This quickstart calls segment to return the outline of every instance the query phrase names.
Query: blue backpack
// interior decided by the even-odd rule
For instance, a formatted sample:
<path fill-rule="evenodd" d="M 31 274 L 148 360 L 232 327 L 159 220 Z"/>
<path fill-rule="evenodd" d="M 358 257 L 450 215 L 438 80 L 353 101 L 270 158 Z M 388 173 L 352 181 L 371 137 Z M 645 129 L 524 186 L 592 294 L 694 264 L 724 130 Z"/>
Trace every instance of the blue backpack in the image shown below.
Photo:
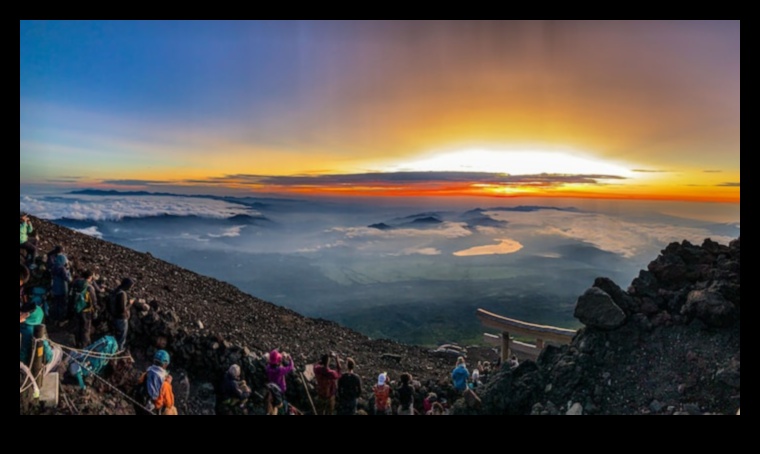
<path fill-rule="evenodd" d="M 85 389 L 83 378 L 93 374 L 97 375 L 101 373 L 110 360 L 118 351 L 118 344 L 114 337 L 106 335 L 80 352 L 73 353 L 71 356 L 73 358 L 69 366 L 69 374 L 77 378 L 82 389 Z"/>

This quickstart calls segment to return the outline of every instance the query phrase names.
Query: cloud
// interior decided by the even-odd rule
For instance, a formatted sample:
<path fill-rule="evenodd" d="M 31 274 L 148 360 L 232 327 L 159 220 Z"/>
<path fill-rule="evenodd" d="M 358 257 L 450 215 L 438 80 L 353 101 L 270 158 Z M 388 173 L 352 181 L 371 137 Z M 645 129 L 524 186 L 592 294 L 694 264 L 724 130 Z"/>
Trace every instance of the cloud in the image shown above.
<path fill-rule="evenodd" d="M 484 213 L 496 219 L 509 221 L 509 231 L 513 237 L 520 238 L 524 235 L 548 235 L 562 237 L 590 244 L 602 250 L 615 253 L 627 258 L 631 258 L 640 254 L 651 254 L 652 248 L 660 248 L 674 241 L 679 242 L 685 239 L 699 245 L 707 236 L 720 243 L 728 244 L 733 238 L 715 234 L 704 228 L 679 226 L 662 222 L 627 221 L 620 217 L 602 213 L 558 211 L 524 212 L 487 211 Z"/>
<path fill-rule="evenodd" d="M 456 256 L 474 256 L 481 255 L 504 254 L 508 254 L 516 252 L 523 248 L 522 244 L 516 241 L 508 239 L 496 239 L 501 242 L 496 245 L 490 245 L 478 246 L 452 253 Z"/>
<path fill-rule="evenodd" d="M 703 172 L 708 173 L 721 173 L 722 171 L 723 170 L 711 169 L 706 169 L 708 170 L 703 170 Z"/>
<path fill-rule="evenodd" d="M 718 184 L 715 186 L 724 187 L 740 187 L 740 182 L 726 182 Z"/>
<path fill-rule="evenodd" d="M 467 224 L 463 222 L 444 222 L 433 228 L 418 229 L 408 228 L 399 228 L 388 230 L 381 230 L 369 227 L 334 227 L 328 231 L 341 232 L 349 239 L 358 238 L 383 238 L 387 239 L 410 238 L 445 238 L 449 239 L 469 236 L 473 233 L 467 228 Z"/>
<path fill-rule="evenodd" d="M 20 209 L 44 219 L 60 219 L 65 218 L 79 220 L 91 220 L 95 221 L 118 220 L 131 217 L 172 216 L 195 216 L 209 218 L 228 218 L 239 214 L 252 215 L 261 214 L 245 206 L 214 199 L 187 197 L 159 196 L 61 196 L 55 197 L 33 196 L 22 196 L 20 200 Z"/>
<path fill-rule="evenodd" d="M 663 170 L 645 169 L 632 169 L 633 172 L 644 173 L 667 173 L 672 171 L 667 170 Z"/>
<path fill-rule="evenodd" d="M 172 182 L 164 180 L 153 180 L 131 179 L 120 179 L 116 180 L 102 180 L 101 183 L 109 185 L 130 186 L 139 186 L 160 185 L 171 184 Z"/>
<path fill-rule="evenodd" d="M 398 253 L 391 253 L 386 255 L 393 256 L 397 256 L 420 255 L 428 255 L 428 256 L 441 254 L 441 250 L 431 247 L 412 247 L 410 248 L 406 248 Z"/>
<path fill-rule="evenodd" d="M 103 238 L 103 234 L 98 230 L 97 226 L 86 227 L 88 228 L 78 229 L 72 229 L 74 230 L 81 233 L 98 238 Z"/>
<path fill-rule="evenodd" d="M 317 252 L 323 250 L 336 248 L 343 247 L 347 245 L 345 241 L 339 240 L 334 242 L 316 246 L 298 249 L 296 252 L 307 253 L 313 252 Z"/>
<path fill-rule="evenodd" d="M 232 237 L 236 237 L 240 236 L 241 230 L 247 226 L 244 225 L 237 225 L 239 226 L 234 226 L 223 230 L 221 234 L 213 234 L 209 233 L 208 236 L 212 238 Z"/>

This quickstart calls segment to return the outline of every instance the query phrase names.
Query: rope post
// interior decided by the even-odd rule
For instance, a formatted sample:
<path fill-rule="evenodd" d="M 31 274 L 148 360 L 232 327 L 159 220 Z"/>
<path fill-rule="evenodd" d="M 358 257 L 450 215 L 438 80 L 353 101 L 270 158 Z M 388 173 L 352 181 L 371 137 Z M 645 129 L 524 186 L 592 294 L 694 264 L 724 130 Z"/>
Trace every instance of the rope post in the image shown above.
<path fill-rule="evenodd" d="M 309 400 L 314 415 L 318 415 L 317 414 L 316 408 L 311 396 L 305 379 L 303 373 L 299 371 L 299 374 L 303 385 Z"/>
<path fill-rule="evenodd" d="M 40 372 L 44 369 L 44 346 L 42 342 L 47 336 L 46 327 L 43 323 L 39 325 L 35 326 L 33 334 L 34 342 L 33 357 L 31 366 L 31 371 L 37 382 L 39 388 L 43 388 L 44 374 Z"/>

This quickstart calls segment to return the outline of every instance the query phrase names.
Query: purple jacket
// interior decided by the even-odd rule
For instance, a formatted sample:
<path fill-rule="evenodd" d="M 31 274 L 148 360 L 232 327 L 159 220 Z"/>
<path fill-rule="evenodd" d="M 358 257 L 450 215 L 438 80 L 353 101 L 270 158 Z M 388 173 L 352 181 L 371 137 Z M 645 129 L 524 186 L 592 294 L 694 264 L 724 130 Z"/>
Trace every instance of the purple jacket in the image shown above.
<path fill-rule="evenodd" d="M 268 382 L 274 383 L 281 389 L 283 393 L 286 391 L 286 385 L 285 376 L 289 373 L 294 369 L 294 362 L 291 360 L 287 366 L 277 365 L 278 366 L 267 365 L 266 370 Z"/>

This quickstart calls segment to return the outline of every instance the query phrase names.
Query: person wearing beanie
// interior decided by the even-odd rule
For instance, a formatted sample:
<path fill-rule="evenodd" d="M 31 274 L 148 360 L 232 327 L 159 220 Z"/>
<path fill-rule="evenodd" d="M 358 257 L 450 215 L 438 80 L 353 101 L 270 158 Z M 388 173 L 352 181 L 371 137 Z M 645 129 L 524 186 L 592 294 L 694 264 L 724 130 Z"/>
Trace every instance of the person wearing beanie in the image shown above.
<path fill-rule="evenodd" d="M 174 396 L 172 386 L 172 376 L 168 373 L 167 369 L 170 362 L 170 357 L 168 352 L 164 350 L 159 350 L 154 354 L 153 363 L 140 378 L 140 382 L 147 397 L 147 409 L 158 414 L 171 415 L 177 414 L 174 404 Z"/>
<path fill-rule="evenodd" d="M 225 399 L 222 403 L 230 410 L 234 410 L 234 407 L 244 408 L 247 401 L 251 394 L 251 390 L 246 381 L 241 378 L 242 372 L 239 365 L 233 363 L 225 374 L 222 390 Z M 229 412 L 234 414 L 234 411 Z"/>
<path fill-rule="evenodd" d="M 291 356 L 286 352 L 280 353 L 277 349 L 270 351 L 268 364 L 266 367 L 266 371 L 268 383 L 275 383 L 280 390 L 282 399 L 283 410 L 287 415 L 288 407 L 287 401 L 285 398 L 286 388 L 286 376 L 294 370 L 294 362 Z"/>
<path fill-rule="evenodd" d="M 389 415 L 392 413 L 391 404 L 391 388 L 387 381 L 387 373 L 385 372 L 379 374 L 377 383 L 373 387 L 373 392 L 375 400 L 374 404 L 375 414 L 378 415 Z"/>

